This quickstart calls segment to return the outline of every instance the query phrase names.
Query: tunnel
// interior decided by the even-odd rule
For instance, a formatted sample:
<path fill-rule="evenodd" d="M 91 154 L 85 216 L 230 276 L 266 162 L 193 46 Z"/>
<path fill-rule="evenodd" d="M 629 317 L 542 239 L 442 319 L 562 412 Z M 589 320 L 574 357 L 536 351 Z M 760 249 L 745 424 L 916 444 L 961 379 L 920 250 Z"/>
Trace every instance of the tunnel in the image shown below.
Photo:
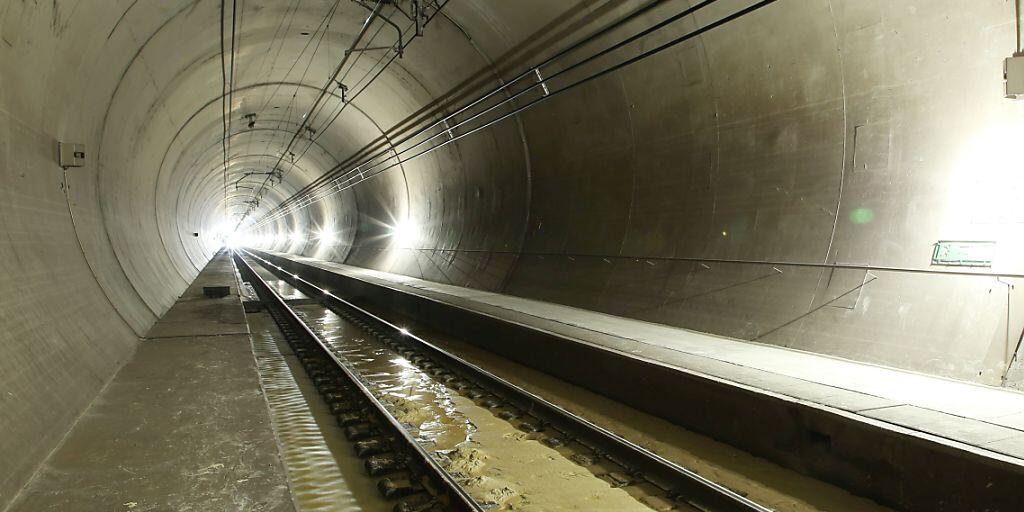
<path fill-rule="evenodd" d="M 1024 55 L 1021 0 L 0 0 L 0 455 L 0 511 L 54 510 L 1019 510 L 1024 486 L 1024 297 L 1014 288 L 1024 280 L 1023 139 Z"/>

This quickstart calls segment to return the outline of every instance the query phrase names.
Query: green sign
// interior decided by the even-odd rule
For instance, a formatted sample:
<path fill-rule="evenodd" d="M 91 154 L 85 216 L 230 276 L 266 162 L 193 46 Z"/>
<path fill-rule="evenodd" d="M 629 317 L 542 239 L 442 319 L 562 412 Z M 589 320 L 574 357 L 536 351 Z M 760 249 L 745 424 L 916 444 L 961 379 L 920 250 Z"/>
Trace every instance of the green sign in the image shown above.
<path fill-rule="evenodd" d="M 989 241 L 940 241 L 935 244 L 932 259 L 932 265 L 980 267 L 991 267 L 995 252 L 996 243 Z"/>

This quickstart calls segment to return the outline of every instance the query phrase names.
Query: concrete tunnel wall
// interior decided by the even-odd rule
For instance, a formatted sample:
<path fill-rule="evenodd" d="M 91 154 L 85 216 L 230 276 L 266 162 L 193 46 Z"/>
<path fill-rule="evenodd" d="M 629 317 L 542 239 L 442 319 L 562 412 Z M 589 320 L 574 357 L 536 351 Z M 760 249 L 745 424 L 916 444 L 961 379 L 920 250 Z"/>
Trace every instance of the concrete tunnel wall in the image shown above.
<path fill-rule="evenodd" d="M 1022 183 L 1012 154 L 1023 125 L 1021 105 L 1001 98 L 1000 65 L 1014 47 L 1014 5 L 1002 0 L 783 0 L 756 13 L 598 80 L 270 225 L 258 233 L 278 235 L 272 248 L 451 283 L 526 296 L 723 335 L 996 385 L 1000 384 L 1021 330 L 1020 295 L 994 278 L 788 266 L 779 262 L 836 263 L 927 269 L 936 240 L 992 240 L 999 244 L 993 271 L 1020 273 L 1021 215 L 1015 207 Z M 0 4 L 0 273 L 5 292 L 0 304 L 0 461 L 0 507 L 15 493 L 217 248 L 216 234 L 243 209 L 248 190 L 232 188 L 244 171 L 272 167 L 368 12 L 352 2 L 340 2 L 328 28 L 319 24 L 334 2 L 244 1 L 239 19 L 228 155 L 228 202 L 224 204 L 219 6 L 218 1 L 30 3 L 10 0 Z M 495 2 L 455 0 L 385 73 L 308 147 L 262 200 L 254 218 L 362 148 L 399 137 L 412 119 L 461 103 L 588 32 L 625 14 L 640 2 Z M 752 3 L 724 0 L 598 64 L 630 56 Z M 587 47 L 584 53 L 624 37 L 696 2 L 672 1 Z M 56 163 L 56 140 L 86 144 L 87 165 L 63 171 Z M 388 233 L 407 218 L 420 228 L 414 248 L 396 245 Z M 319 244 L 312 235 L 323 228 L 336 233 L 334 244 Z M 310 62 L 320 31 L 330 35 Z M 356 62 L 357 73 L 371 69 L 369 59 Z M 242 116 L 258 112 L 253 130 Z M 336 89 L 326 106 L 341 107 Z"/>

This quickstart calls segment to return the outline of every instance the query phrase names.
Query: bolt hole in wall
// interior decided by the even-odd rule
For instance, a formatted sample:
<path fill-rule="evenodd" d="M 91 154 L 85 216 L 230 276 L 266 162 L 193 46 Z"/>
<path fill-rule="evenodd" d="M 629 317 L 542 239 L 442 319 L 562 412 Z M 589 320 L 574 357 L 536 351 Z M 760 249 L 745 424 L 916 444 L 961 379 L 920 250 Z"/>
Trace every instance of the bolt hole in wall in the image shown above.
<path fill-rule="evenodd" d="M 957 12 L 956 3 L 817 1 L 801 6 L 786 1 L 706 5 L 667 1 L 646 9 L 611 8 L 594 12 L 542 48 L 525 47 L 517 64 L 503 61 L 503 40 L 477 27 L 463 27 L 503 81 L 478 87 L 443 106 L 423 104 L 422 113 L 295 192 L 207 233 L 207 239 L 319 257 L 443 282 L 524 296 L 747 340 L 993 385 L 1021 386 L 1015 363 L 1024 325 L 1015 284 L 1021 277 L 1021 215 L 1015 201 L 1024 186 L 1014 158 L 1015 141 L 1022 132 L 1019 57 L 1014 57 L 1014 5 L 996 2 L 944 18 L 925 13 Z M 448 178 L 475 179 L 465 167 L 443 167 L 439 175 L 422 162 L 446 163 L 437 155 L 459 152 L 516 125 L 529 149 L 521 167 L 501 167 L 494 182 L 458 187 Z M 522 223 L 508 222 L 509 209 L 488 217 L 481 209 L 505 175 L 526 172 L 531 180 L 500 190 L 521 202 Z M 507 21 L 507 6 L 487 5 L 459 12 Z M 329 219 L 345 208 L 359 208 L 355 233 Z M 527 30 L 496 21 L 502 29 L 529 39 Z M 552 20 L 574 14 L 551 7 Z M 946 49 L 951 29 L 958 44 Z M 445 184 L 427 187 L 432 176 Z"/>

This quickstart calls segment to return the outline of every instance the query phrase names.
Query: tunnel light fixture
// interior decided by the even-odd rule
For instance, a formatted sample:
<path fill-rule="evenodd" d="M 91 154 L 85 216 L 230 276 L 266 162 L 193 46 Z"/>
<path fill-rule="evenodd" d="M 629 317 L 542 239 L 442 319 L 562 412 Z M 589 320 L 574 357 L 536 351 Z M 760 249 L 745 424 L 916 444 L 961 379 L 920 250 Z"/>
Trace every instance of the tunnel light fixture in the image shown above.
<path fill-rule="evenodd" d="M 419 243 L 420 237 L 420 231 L 418 226 L 408 220 L 404 220 L 391 228 L 390 236 L 394 245 L 400 248 L 413 248 Z"/>
<path fill-rule="evenodd" d="M 241 233 L 233 232 L 228 234 L 224 235 L 223 242 L 226 247 L 230 249 L 236 249 L 242 247 L 257 245 L 261 244 L 261 237 L 252 235 L 247 233 Z"/>
<path fill-rule="evenodd" d="M 336 239 L 336 234 L 328 229 L 324 228 L 317 232 L 316 237 L 320 245 L 330 245 L 334 243 Z"/>

